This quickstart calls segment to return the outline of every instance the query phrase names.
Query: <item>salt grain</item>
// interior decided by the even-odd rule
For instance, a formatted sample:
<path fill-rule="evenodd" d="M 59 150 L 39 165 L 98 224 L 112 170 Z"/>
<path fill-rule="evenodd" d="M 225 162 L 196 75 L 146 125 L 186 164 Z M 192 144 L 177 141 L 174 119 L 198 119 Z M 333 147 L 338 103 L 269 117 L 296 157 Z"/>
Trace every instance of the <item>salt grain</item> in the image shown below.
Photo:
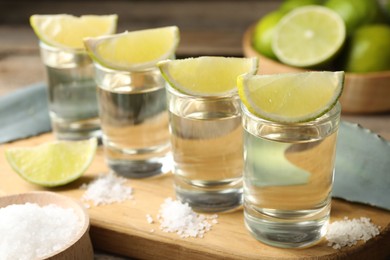
<path fill-rule="evenodd" d="M 124 184 L 128 181 L 124 177 L 117 176 L 113 173 L 109 173 L 108 175 L 102 175 L 89 184 L 83 184 L 81 188 L 86 190 L 82 197 L 82 201 L 92 201 L 95 206 L 115 203 L 124 201 L 125 200 L 132 199 L 132 188 Z"/>
<path fill-rule="evenodd" d="M 326 236 L 327 241 L 328 239 L 328 246 L 331 246 L 335 249 L 339 249 L 345 246 L 351 246 L 356 245 L 357 241 L 361 240 L 365 242 L 375 236 L 379 234 L 379 227 L 372 223 L 371 223 L 369 218 L 362 217 L 359 219 L 354 219 L 350 220 L 346 217 L 341 221 L 336 221 L 330 224 Z"/>
<path fill-rule="evenodd" d="M 4 260 L 13 259 L 21 259 L 19 260 L 42 258 L 49 255 L 55 251 L 59 250 L 72 240 L 72 238 L 80 232 L 82 224 L 73 209 L 67 209 L 54 205 L 40 206 L 34 203 L 27 203 L 25 204 L 14 204 L 0 209 L 0 259 Z"/>
<path fill-rule="evenodd" d="M 207 217 L 203 215 L 195 213 L 187 203 L 182 203 L 176 200 L 175 201 L 168 197 L 161 206 L 159 213 L 157 217 L 160 223 L 160 229 L 164 232 L 174 233 L 178 234 L 181 238 L 196 237 L 203 238 L 205 233 L 211 230 L 213 224 L 216 224 L 218 216 L 215 214 L 211 216 Z"/>
<path fill-rule="evenodd" d="M 147 214 L 146 217 L 146 219 L 149 224 L 153 224 L 154 222 L 154 221 L 151 215 L 149 214 Z"/>

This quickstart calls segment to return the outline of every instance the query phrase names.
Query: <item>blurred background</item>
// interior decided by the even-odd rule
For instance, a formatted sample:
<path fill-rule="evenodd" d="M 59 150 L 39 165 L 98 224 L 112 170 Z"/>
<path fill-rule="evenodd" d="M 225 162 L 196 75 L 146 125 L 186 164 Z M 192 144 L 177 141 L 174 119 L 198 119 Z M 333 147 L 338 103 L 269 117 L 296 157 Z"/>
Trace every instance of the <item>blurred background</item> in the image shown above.
<path fill-rule="evenodd" d="M 177 53 L 178 58 L 207 55 L 232 56 L 241 57 L 245 55 L 243 48 L 244 36 L 246 32 L 269 13 L 279 8 L 284 1 L 280 0 L 242 0 L 238 1 L 214 0 L 115 0 L 108 1 L 98 0 L 86 0 L 82 1 L 72 0 L 48 0 L 22 1 L 0 0 L 0 97 L 17 89 L 45 80 L 45 72 L 39 56 L 38 40 L 29 24 L 29 17 L 33 14 L 53 14 L 66 13 L 75 15 L 92 14 L 118 14 L 119 18 L 117 31 L 120 32 L 171 25 L 177 25 L 180 29 L 181 38 Z M 380 113 L 369 113 L 345 114 L 342 119 L 358 123 L 385 137 L 390 139 L 390 109 L 383 112 L 383 108 Z M 370 101 L 369 105 L 363 102 L 361 107 L 372 107 L 380 99 L 381 106 L 390 107 L 390 70 L 379 74 L 379 81 L 374 77 L 375 82 L 381 82 L 380 92 L 370 86 L 362 86 L 363 91 L 355 95 L 354 91 L 350 96 L 353 104 L 355 96 Z M 359 3 L 376 0 L 343 0 L 352 3 Z M 390 0 L 377 0 L 384 6 L 390 6 Z M 387 50 L 386 54 L 390 55 L 390 46 L 385 46 L 382 50 Z M 266 66 L 266 59 L 261 59 L 262 65 L 263 71 Z M 249 46 L 253 39 L 247 39 Z M 361 80 L 360 74 L 357 81 Z M 371 93 L 376 98 L 371 98 Z"/>
<path fill-rule="evenodd" d="M 51 14 L 66 13 L 75 15 L 90 14 L 118 14 L 118 32 L 171 25 L 176 25 L 180 28 L 181 39 L 177 54 L 179 58 L 184 57 L 206 55 L 243 56 L 242 49 L 242 36 L 247 28 L 265 14 L 278 7 L 281 1 L 263 0 L 228 1 L 218 0 L 179 0 L 175 1 L 163 0 L 140 0 L 136 1 L 114 0 L 109 1 L 97 0 L 71 1 L 59 0 L 55 1 L 47 0 L 21 1 L 1 0 L 0 7 L 0 95 L 19 86 L 44 80 L 43 67 L 40 62 L 38 48 L 38 41 L 29 24 L 29 17 L 33 14 Z M 19 67 L 24 67 L 23 75 L 20 75 Z"/>

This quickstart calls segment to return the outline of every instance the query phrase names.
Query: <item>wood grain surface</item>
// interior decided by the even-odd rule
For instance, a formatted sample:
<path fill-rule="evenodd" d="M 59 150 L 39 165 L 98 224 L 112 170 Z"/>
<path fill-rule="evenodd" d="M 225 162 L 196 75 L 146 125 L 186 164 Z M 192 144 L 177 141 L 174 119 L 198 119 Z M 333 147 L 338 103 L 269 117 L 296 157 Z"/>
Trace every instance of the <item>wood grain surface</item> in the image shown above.
<path fill-rule="evenodd" d="M 346 216 L 350 218 L 369 217 L 377 225 L 381 226 L 381 234 L 365 243 L 360 242 L 355 246 L 336 250 L 328 246 L 325 240 L 313 247 L 299 250 L 293 249 L 279 249 L 264 245 L 253 238 L 244 227 L 242 209 L 234 212 L 219 214 L 218 224 L 214 225 L 211 231 L 205 234 L 204 238 L 192 238 L 182 239 L 176 234 L 160 232 L 156 216 L 163 201 L 169 197 L 174 198 L 173 181 L 171 173 L 161 177 L 137 180 L 128 180 L 127 184 L 133 188 L 134 199 L 122 203 L 100 206 L 93 206 L 88 209 L 91 225 L 90 235 L 95 248 L 125 256 L 144 259 L 264 259 L 384 259 L 390 255 L 390 212 L 364 205 L 350 203 L 340 200 L 332 200 L 331 221 L 340 220 Z M 0 189 L 3 193 L 10 194 L 39 190 L 48 190 L 80 200 L 84 191 L 80 187 L 83 183 L 87 183 L 108 170 L 104 161 L 102 148 L 100 146 L 92 164 L 82 178 L 71 184 L 61 188 L 51 189 L 45 189 L 28 183 L 19 177 L 10 167 L 3 156 L 4 150 L 10 147 L 25 146 L 33 146 L 54 139 L 51 133 L 3 145 L 0 148 Z M 148 213 L 157 221 L 153 224 L 149 224 L 145 218 Z"/>

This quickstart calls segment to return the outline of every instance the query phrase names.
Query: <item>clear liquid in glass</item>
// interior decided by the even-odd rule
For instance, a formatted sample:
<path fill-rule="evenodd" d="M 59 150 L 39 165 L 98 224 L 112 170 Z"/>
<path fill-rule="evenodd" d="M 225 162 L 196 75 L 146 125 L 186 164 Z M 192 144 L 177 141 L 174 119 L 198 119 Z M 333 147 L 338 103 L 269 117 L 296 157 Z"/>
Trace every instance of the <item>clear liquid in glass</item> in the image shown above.
<path fill-rule="evenodd" d="M 176 196 L 182 201 L 188 203 L 194 210 L 208 212 L 228 211 L 239 207 L 242 203 L 242 174 L 243 166 L 242 143 L 242 131 L 241 118 L 237 98 L 215 99 L 201 99 L 182 97 L 170 94 L 168 98 L 169 102 L 171 141 L 174 163 L 174 169 Z"/>
<path fill-rule="evenodd" d="M 49 112 L 53 131 L 58 139 L 78 140 L 101 136 L 100 123 L 98 116 L 98 112 L 96 92 L 96 84 L 94 78 L 92 62 L 86 53 L 81 51 L 77 52 L 73 52 L 69 50 L 64 50 L 46 45 L 42 43 L 40 45 L 42 59 L 46 67 L 48 88 L 49 106 Z"/>
<path fill-rule="evenodd" d="M 260 120 L 253 120 L 253 116 L 245 116 L 243 121 L 244 129 L 244 213 L 246 226 L 257 239 L 265 243 L 273 246 L 290 248 L 299 247 L 306 247 L 317 243 L 325 234 L 329 219 L 332 187 L 333 183 L 334 165 L 338 123 L 339 119 L 335 111 L 332 115 L 325 115 L 322 121 L 292 125 L 286 124 L 282 125 Z"/>
<path fill-rule="evenodd" d="M 120 175 L 131 178 L 141 178 L 153 176 L 171 171 L 171 164 L 168 123 L 168 114 L 166 108 L 166 98 L 165 83 L 162 79 L 159 71 L 155 70 L 140 72 L 120 72 L 100 68 L 97 73 L 99 86 L 98 91 L 99 109 L 106 159 L 110 168 Z"/>

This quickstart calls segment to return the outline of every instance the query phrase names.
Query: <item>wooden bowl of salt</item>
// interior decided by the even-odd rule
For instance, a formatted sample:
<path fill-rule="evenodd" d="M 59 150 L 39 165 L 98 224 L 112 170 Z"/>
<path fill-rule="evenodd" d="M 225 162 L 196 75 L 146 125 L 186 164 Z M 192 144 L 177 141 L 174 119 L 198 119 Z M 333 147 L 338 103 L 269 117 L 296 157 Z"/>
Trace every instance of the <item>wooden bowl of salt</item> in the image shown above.
<path fill-rule="evenodd" d="M 22 257 L 30 259 L 54 259 L 59 260 L 82 259 L 93 259 L 94 254 L 92 245 L 89 234 L 89 217 L 86 211 L 80 203 L 70 198 L 51 192 L 40 191 L 4 196 L 0 196 L 0 233 L 4 232 L 5 235 L 0 238 L 0 244 L 6 244 L 6 250 L 1 250 L 0 255 L 0 259 L 18 259 Z"/>
<path fill-rule="evenodd" d="M 358 73 L 346 73 L 343 92 L 340 98 L 340 102 L 342 106 L 342 112 L 349 113 L 360 114 L 379 113 L 390 112 L 390 71 L 384 71 L 382 72 Z M 254 26 L 250 26 L 246 31 L 243 38 L 242 44 L 244 56 L 249 57 L 259 57 L 259 67 L 258 74 L 272 74 L 281 73 L 300 72 L 305 71 L 305 69 L 289 66 L 266 57 L 257 52 L 252 46 L 252 36 Z"/>

